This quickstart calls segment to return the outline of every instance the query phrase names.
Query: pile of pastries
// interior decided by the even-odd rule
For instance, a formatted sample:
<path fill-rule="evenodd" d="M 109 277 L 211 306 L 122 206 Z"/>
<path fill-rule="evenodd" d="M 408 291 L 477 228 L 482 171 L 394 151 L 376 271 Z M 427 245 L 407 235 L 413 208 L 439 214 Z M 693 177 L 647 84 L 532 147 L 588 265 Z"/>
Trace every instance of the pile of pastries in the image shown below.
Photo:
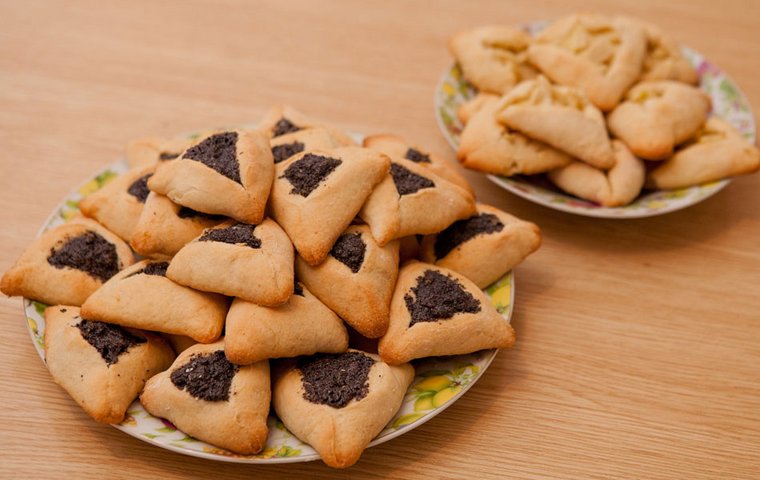
<path fill-rule="evenodd" d="M 627 18 L 577 14 L 558 19 L 534 37 L 512 26 L 485 26 L 461 32 L 452 37 L 448 47 L 461 68 L 463 76 L 478 90 L 477 96 L 461 106 L 457 114 L 464 125 L 457 154 L 464 167 L 503 176 L 545 174 L 552 183 L 569 194 L 607 206 L 623 206 L 633 201 L 643 189 L 678 189 L 756 171 L 760 168 L 760 152 L 726 121 L 710 116 L 711 98 L 697 86 L 700 77 L 671 38 L 656 27 Z"/>
<path fill-rule="evenodd" d="M 415 373 L 410 361 L 421 357 L 451 355 L 512 346 L 515 333 L 480 289 L 494 282 L 538 248 L 541 234 L 536 226 L 476 201 L 470 186 L 458 172 L 439 158 L 392 135 L 368 136 L 360 147 L 346 133 L 315 121 L 290 107 L 278 106 L 267 113 L 256 128 L 206 132 L 192 140 L 147 138 L 128 145 L 129 170 L 80 202 L 81 216 L 41 234 L 2 277 L 0 291 L 46 303 L 45 353 L 50 374 L 91 417 L 100 422 L 120 423 L 138 395 L 147 412 L 167 419 L 189 435 L 240 454 L 255 454 L 265 446 L 270 405 L 293 435 L 313 446 L 329 466 L 349 467 L 398 410 Z"/>

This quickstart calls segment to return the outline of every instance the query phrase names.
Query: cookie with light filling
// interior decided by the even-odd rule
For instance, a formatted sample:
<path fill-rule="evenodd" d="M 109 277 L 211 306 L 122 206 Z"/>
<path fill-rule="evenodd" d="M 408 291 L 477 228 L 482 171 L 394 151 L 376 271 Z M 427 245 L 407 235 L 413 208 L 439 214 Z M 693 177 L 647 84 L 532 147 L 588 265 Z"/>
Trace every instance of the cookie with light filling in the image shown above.
<path fill-rule="evenodd" d="M 342 320 L 302 285 L 296 281 L 294 293 L 285 304 L 275 307 L 265 307 L 239 299 L 234 300 L 227 316 L 225 332 L 225 353 L 228 359 L 236 364 L 245 365 L 262 360 L 273 358 L 292 357 L 320 352 L 331 353 L 339 353 L 348 349 L 348 335 Z"/>
<path fill-rule="evenodd" d="M 760 152 L 756 146 L 751 144 L 729 123 L 713 116 L 690 140 L 678 148 L 675 154 L 656 168 L 648 173 L 646 181 L 646 188 L 667 189 L 681 188 L 719 180 L 724 178 L 756 172 L 760 167 Z"/>
<path fill-rule="evenodd" d="M 167 278 L 166 273 L 169 263 L 143 260 L 123 270 L 109 280 L 88 298 L 82 306 L 82 315 L 86 318 L 116 324 L 123 326 L 165 333 L 188 336 L 199 342 L 210 343 L 218 339 L 223 329 L 229 303 L 226 297 L 213 293 L 201 292 L 178 284 Z"/>
<path fill-rule="evenodd" d="M 401 268 L 391 304 L 390 324 L 387 333 L 380 339 L 378 350 L 380 357 L 389 364 L 398 364 L 423 357 L 465 354 L 484 349 L 510 347 L 515 341 L 514 330 L 492 305 L 489 299 L 472 281 L 452 270 L 420 262 L 410 262 Z"/>
<path fill-rule="evenodd" d="M 524 31 L 514 27 L 503 25 L 490 25 L 471 29 L 455 34 L 449 41 L 449 50 L 461 67 L 464 78 L 480 91 L 498 94 L 502 94 L 523 80 L 533 78 L 536 74 L 536 69 L 527 62 L 527 50 L 532 41 L 530 35 Z"/>
<path fill-rule="evenodd" d="M 566 192 L 581 198 L 592 201 L 607 207 L 615 207 L 629 204 L 639 195 L 644 183 L 646 170 L 643 161 L 634 156 L 622 142 L 616 140 L 612 142 L 615 155 L 615 165 L 607 171 L 603 171 L 581 162 L 576 161 L 567 166 L 549 172 L 548 177 L 555 185 Z"/>
<path fill-rule="evenodd" d="M 261 305 L 271 306 L 281 304 L 288 300 L 294 290 L 293 247 L 286 233 L 272 219 L 266 219 L 259 225 L 242 224 L 231 221 L 207 230 L 199 237 L 182 248 L 174 257 L 166 272 L 168 278 L 180 284 L 205 292 L 213 292 L 246 300 Z"/>
<path fill-rule="evenodd" d="M 126 241 L 130 240 L 134 232 L 149 193 L 147 182 L 156 166 L 147 166 L 129 170 L 107 183 L 104 187 L 82 199 L 79 204 L 79 208 L 82 214 L 97 221 Z"/>
<path fill-rule="evenodd" d="M 355 146 L 356 144 L 349 135 L 339 129 L 315 120 L 302 113 L 294 108 L 287 105 L 275 105 L 267 111 L 257 125 L 257 129 L 263 132 L 273 139 L 288 134 L 311 128 L 320 127 L 326 129 L 335 140 L 337 140 L 340 146 Z"/>
<path fill-rule="evenodd" d="M 130 168 L 152 166 L 158 163 L 175 159 L 179 157 L 191 144 L 191 140 L 186 138 L 171 138 L 147 137 L 131 141 L 126 148 L 126 157 Z"/>
<path fill-rule="evenodd" d="M 694 85 L 699 83 L 699 74 L 684 55 L 678 44 L 657 27 L 651 24 L 643 24 L 647 40 L 647 50 L 643 65 L 640 79 L 643 81 L 672 80 Z"/>
<path fill-rule="evenodd" d="M 603 115 L 587 98 L 581 91 L 573 87 L 553 85 L 542 75 L 535 79 L 521 83 L 502 98 L 497 109 L 497 119 L 511 129 L 516 130 L 531 138 L 548 144 L 595 167 L 604 169 L 611 168 L 614 163 L 614 158 Z"/>
<path fill-rule="evenodd" d="M 378 356 L 356 350 L 350 350 L 345 353 L 335 355 L 323 354 L 303 358 L 275 373 L 272 404 L 277 414 L 289 431 L 316 450 L 327 465 L 336 468 L 345 468 L 354 464 L 374 437 L 379 434 L 400 408 L 405 394 L 414 377 L 414 368 L 408 364 L 393 366 L 384 363 Z"/>
<path fill-rule="evenodd" d="M 167 197 L 151 191 L 146 200 L 141 214 L 134 229 L 130 242 L 131 247 L 139 254 L 147 257 L 163 259 L 171 258 L 184 246 L 198 236 L 206 229 L 220 224 L 228 219 L 224 216 L 203 213 L 174 203 Z"/>
<path fill-rule="evenodd" d="M 393 159 L 389 173 L 375 188 L 358 215 L 370 226 L 373 236 L 381 246 L 392 240 L 415 234 L 427 234 L 437 232 L 445 228 L 458 219 L 466 218 L 475 212 L 475 204 L 473 196 L 467 191 L 435 174 L 430 170 L 406 159 Z"/>
<path fill-rule="evenodd" d="M 474 216 L 456 222 L 438 234 L 426 236 L 422 239 L 420 259 L 425 262 L 453 270 L 473 281 L 482 290 L 497 280 L 538 249 L 541 243 L 541 235 L 538 226 L 530 222 L 524 221 L 498 209 L 484 204 L 477 204 L 477 212 Z"/>
<path fill-rule="evenodd" d="M 461 163 L 467 168 L 503 176 L 510 176 L 518 174 L 536 174 L 566 165 L 573 161 L 571 156 L 540 141 L 532 139 L 500 123 L 497 118 L 499 98 L 491 95 L 477 97 L 461 107 L 459 117 L 467 120 L 461 134 L 457 154 Z"/>
<path fill-rule="evenodd" d="M 225 215 L 246 223 L 256 224 L 262 221 L 274 174 L 274 165 L 268 138 L 263 133 L 256 131 L 232 130 L 213 134 L 201 138 L 174 161 L 161 163 L 148 181 L 149 189 L 166 196 L 175 203 L 203 213 Z"/>
<path fill-rule="evenodd" d="M 392 158 L 402 158 L 413 162 L 432 171 L 441 177 L 472 193 L 473 191 L 471 186 L 463 176 L 441 158 L 419 147 L 407 144 L 405 140 L 399 136 L 388 134 L 366 136 L 363 143 L 364 147 L 379 151 L 387 155 Z"/>
<path fill-rule="evenodd" d="M 343 147 L 335 149 L 316 150 L 295 155 L 288 160 L 276 165 L 276 174 L 270 206 L 272 216 L 288 234 L 301 257 L 311 265 L 317 265 L 325 259 L 336 240 L 351 223 L 374 188 L 386 175 L 390 166 L 390 159 L 381 153 L 368 149 L 356 147 Z"/>
<path fill-rule="evenodd" d="M 626 95 L 625 100 L 608 115 L 607 121 L 611 133 L 624 142 L 635 155 L 648 160 L 661 160 L 671 156 L 676 146 L 692 137 L 706 121 L 711 104 L 710 97 L 699 88 L 673 81 L 648 81 L 636 85 Z"/>
<path fill-rule="evenodd" d="M 122 269 L 134 263 L 134 257 L 128 245 L 117 236 L 93 220 L 81 218 L 47 230 L 28 247 L 17 261 L 4 273 L 0 282 L 0 291 L 9 296 L 22 296 L 48 304 L 81 305 L 89 295 Z"/>
<path fill-rule="evenodd" d="M 330 129 L 322 127 L 309 127 L 278 136 L 271 139 L 271 149 L 275 164 L 282 162 L 301 152 L 322 149 L 330 149 L 345 146 L 345 142 L 335 136 Z"/>
<path fill-rule="evenodd" d="M 271 396 L 269 366 L 267 360 L 246 366 L 240 366 L 230 363 L 224 355 L 224 340 L 211 344 L 197 344 L 187 349 L 180 354 L 169 369 L 151 378 L 139 398 L 146 410 L 153 415 L 170 421 L 185 433 L 198 439 L 239 454 L 256 454 L 264 447 L 268 433 L 266 422 L 268 416 Z"/>
<path fill-rule="evenodd" d="M 106 423 L 119 423 L 124 419 L 127 409 L 137 396 L 148 379 L 169 367 L 174 358 L 174 353 L 168 344 L 160 337 L 149 333 L 82 318 L 78 307 L 59 305 L 48 307 L 45 311 L 45 361 L 53 379 L 96 421 Z"/>
<path fill-rule="evenodd" d="M 616 106 L 627 89 L 634 84 L 640 75 L 646 51 L 647 40 L 644 30 L 637 22 L 620 17 L 610 18 L 598 15 L 576 15 L 560 18 L 536 36 L 535 40 L 528 49 L 528 60 L 543 73 L 556 83 L 580 88 L 594 105 L 607 112 Z"/>
<path fill-rule="evenodd" d="M 326 259 L 318 266 L 311 266 L 299 256 L 296 257 L 296 268 L 297 276 L 314 295 L 365 337 L 374 338 L 382 336 L 387 330 L 390 301 L 398 272 L 399 256 L 399 245 L 397 241 L 391 241 L 384 246 L 380 246 L 366 225 L 351 225 L 336 241 Z"/>

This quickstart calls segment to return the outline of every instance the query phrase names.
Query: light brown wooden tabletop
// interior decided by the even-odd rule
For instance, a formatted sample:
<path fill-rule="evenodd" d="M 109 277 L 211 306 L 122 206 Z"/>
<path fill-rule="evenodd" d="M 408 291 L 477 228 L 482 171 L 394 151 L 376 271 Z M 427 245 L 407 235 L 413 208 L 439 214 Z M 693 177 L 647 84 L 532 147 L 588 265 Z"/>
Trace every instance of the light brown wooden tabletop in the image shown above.
<path fill-rule="evenodd" d="M 276 466 L 234 465 L 188 457 L 149 445 L 90 419 L 52 380 L 29 339 L 20 299 L 0 299 L 1 343 L 0 360 L 0 477 L 5 478 L 530 478 L 760 478 L 760 176 L 740 178 L 712 198 L 683 211 L 643 220 L 598 220 L 561 213 L 520 200 L 474 173 L 466 172 L 481 200 L 540 224 L 545 239 L 541 250 L 517 268 L 516 306 L 513 321 L 519 340 L 513 350 L 501 352 L 481 380 L 459 401 L 425 425 L 369 450 L 350 471 L 336 472 L 317 462 Z M 518 23 L 580 11 L 630 14 L 655 23 L 723 68 L 747 94 L 756 113 L 760 110 L 760 2 L 734 0 L 630 1 L 390 2 L 224 1 L 134 2 L 2 0 L 0 12 L 0 271 L 7 269 L 36 234 L 46 217 L 71 189 L 120 156 L 127 140 L 152 134 L 165 135 L 257 120 L 268 106 L 282 101 L 336 125 L 367 133 L 397 133 L 456 162 L 435 123 L 432 101 L 435 83 L 451 61 L 445 47 L 447 37 L 458 29 L 488 23 Z"/>

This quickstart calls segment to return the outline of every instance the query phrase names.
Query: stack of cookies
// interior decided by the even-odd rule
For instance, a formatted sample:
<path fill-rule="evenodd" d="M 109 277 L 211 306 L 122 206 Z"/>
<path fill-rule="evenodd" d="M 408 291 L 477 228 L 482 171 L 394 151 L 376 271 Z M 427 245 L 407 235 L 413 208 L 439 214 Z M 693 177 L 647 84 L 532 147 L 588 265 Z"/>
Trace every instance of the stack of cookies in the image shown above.
<path fill-rule="evenodd" d="M 678 189 L 760 170 L 760 152 L 727 122 L 709 115 L 711 99 L 696 86 L 700 78 L 674 41 L 656 27 L 625 18 L 594 15 L 573 15 L 557 20 L 535 37 L 511 26 L 487 26 L 464 31 L 452 37 L 449 46 L 465 77 L 479 92 L 476 97 L 460 107 L 458 115 L 464 125 L 457 154 L 465 167 L 502 176 L 546 174 L 550 181 L 565 192 L 605 206 L 623 206 L 633 201 L 643 189 Z"/>
<path fill-rule="evenodd" d="M 414 376 L 413 359 L 512 346 L 515 334 L 482 291 L 540 246 L 539 228 L 497 209 L 476 202 L 469 184 L 442 159 L 389 134 L 367 137 L 361 147 L 342 131 L 316 122 L 289 107 L 276 107 L 253 129 L 210 131 L 190 140 L 150 138 L 131 143 L 127 151 L 131 169 L 79 203 L 82 216 L 42 234 L 3 276 L 0 288 L 6 295 L 21 295 L 47 304 L 45 341 L 46 361 L 53 378 L 98 422 L 122 422 L 130 403 L 138 396 L 149 413 L 167 419 L 189 435 L 241 454 L 255 454 L 265 446 L 270 405 L 291 432 L 314 447 L 329 466 L 351 466 L 397 411 Z"/>

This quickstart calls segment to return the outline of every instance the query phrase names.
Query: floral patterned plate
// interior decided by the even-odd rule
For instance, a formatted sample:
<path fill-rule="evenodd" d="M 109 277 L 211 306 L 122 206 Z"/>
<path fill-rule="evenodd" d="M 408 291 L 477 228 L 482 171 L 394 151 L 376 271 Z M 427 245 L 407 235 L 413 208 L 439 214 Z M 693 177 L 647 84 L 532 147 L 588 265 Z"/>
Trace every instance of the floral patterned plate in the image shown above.
<path fill-rule="evenodd" d="M 488 178 L 501 187 L 521 197 L 554 209 L 585 216 L 608 218 L 638 218 L 658 215 L 682 209 L 702 201 L 718 192 L 731 182 L 727 179 L 677 190 L 646 190 L 630 204 L 622 207 L 606 207 L 563 193 L 540 176 L 523 176 L 505 177 L 488 174 Z M 748 100 L 735 83 L 721 70 L 698 53 L 688 48 L 683 48 L 684 54 L 700 74 L 700 87 L 709 94 L 712 100 L 713 114 L 725 119 L 735 127 L 751 142 L 755 143 L 755 126 L 754 119 Z M 459 106 L 475 96 L 477 90 L 463 78 L 460 67 L 455 64 L 444 73 L 437 86 L 434 99 L 436 119 L 443 134 L 455 151 L 459 145 L 459 137 L 463 127 L 457 116 Z M 545 20 L 526 25 L 526 30 L 535 35 L 548 24 Z"/>
<path fill-rule="evenodd" d="M 443 411 L 466 392 L 482 375 L 496 356 L 498 350 L 484 350 L 473 354 L 423 359 L 413 362 L 417 374 L 405 396 L 400 410 L 369 446 L 383 443 L 421 425 Z M 130 435 L 163 448 L 188 455 L 214 460 L 241 463 L 285 463 L 317 460 L 320 456 L 308 445 L 303 443 L 290 433 L 278 418 L 272 416 L 268 419 L 269 437 L 263 451 L 257 455 L 243 456 L 213 446 L 184 434 L 168 421 L 150 415 L 137 399 L 130 407 L 126 418 L 122 423 L 114 426 Z M 68 221 L 78 214 L 78 204 L 81 199 L 97 190 L 127 169 L 126 161 L 121 161 L 104 170 L 77 190 L 69 194 L 47 220 L 39 233 Z M 485 290 L 492 303 L 509 323 L 513 311 L 514 295 L 514 278 L 511 272 Z M 44 360 L 44 343 L 45 325 L 43 313 L 47 305 L 24 298 L 24 306 L 29 332 L 40 357 Z"/>

